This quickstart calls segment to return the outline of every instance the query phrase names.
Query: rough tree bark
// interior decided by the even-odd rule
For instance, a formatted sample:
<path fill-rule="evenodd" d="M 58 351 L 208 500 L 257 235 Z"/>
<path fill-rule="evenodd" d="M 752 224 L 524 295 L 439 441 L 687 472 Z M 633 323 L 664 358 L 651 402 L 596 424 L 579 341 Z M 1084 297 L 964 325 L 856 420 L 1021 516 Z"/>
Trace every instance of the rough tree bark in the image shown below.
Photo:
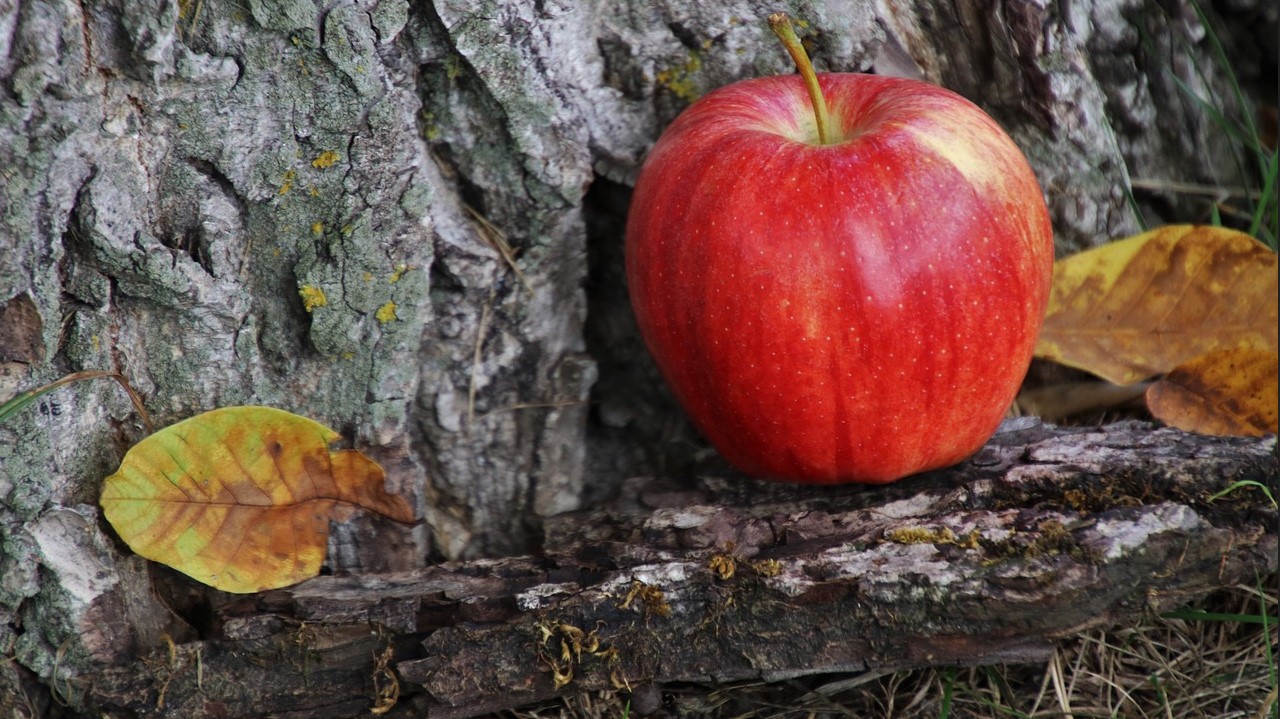
<path fill-rule="evenodd" d="M 1277 512 L 1260 491 L 1243 489 L 1215 501 L 1210 496 L 1239 480 L 1278 485 L 1275 440 L 1215 440 L 1131 422 L 1100 430 L 1058 430 L 1031 419 L 1012 421 L 969 463 L 880 490 L 761 486 L 746 480 L 704 476 L 692 482 L 633 479 L 615 504 L 550 519 L 541 556 L 450 563 L 408 573 L 317 578 L 289 590 L 220 602 L 206 631 L 214 638 L 151 652 L 131 663 L 66 682 L 64 691 L 101 712 L 133 711 L 139 716 L 248 716 L 344 717 L 378 706 L 394 716 L 469 717 L 548 699 L 560 691 L 625 690 L 671 682 L 765 681 L 822 673 L 1047 660 L 1056 639 L 1177 606 L 1194 596 L 1275 571 Z"/>
<path fill-rule="evenodd" d="M 661 387 L 632 327 L 621 277 L 621 223 L 634 170 L 661 128 L 697 95 L 738 78 L 789 70 L 758 17 L 781 8 L 807 20 L 816 61 L 824 68 L 914 75 L 955 87 L 990 110 L 1024 147 L 1044 185 L 1062 249 L 1094 244 L 1137 228 L 1124 200 L 1130 170 L 1161 180 L 1240 184 L 1202 112 L 1172 80 L 1229 97 L 1195 14 L 1184 4 L 1143 0 L 834 2 L 728 0 L 551 2 L 230 0 L 0 0 L 0 398 L 80 369 L 121 370 L 139 388 L 159 425 L 217 406 L 245 403 L 278 405 L 332 425 L 387 468 L 390 488 L 414 499 L 425 521 L 405 529 L 359 518 L 335 528 L 328 564 L 337 573 L 408 571 L 438 562 L 537 551 L 549 517 L 598 504 L 631 476 L 674 471 L 704 451 Z M 47 702 L 52 688 L 192 632 L 153 596 L 150 568 L 117 544 L 95 508 L 98 486 L 142 431 L 127 401 L 107 382 L 63 390 L 0 427 L 0 672 L 0 697 L 33 691 Z M 1276 8 L 1265 0 L 1233 0 L 1225 10 L 1245 81 L 1274 71 L 1274 30 Z M 1143 196 L 1155 210 L 1169 210 L 1169 197 Z"/>

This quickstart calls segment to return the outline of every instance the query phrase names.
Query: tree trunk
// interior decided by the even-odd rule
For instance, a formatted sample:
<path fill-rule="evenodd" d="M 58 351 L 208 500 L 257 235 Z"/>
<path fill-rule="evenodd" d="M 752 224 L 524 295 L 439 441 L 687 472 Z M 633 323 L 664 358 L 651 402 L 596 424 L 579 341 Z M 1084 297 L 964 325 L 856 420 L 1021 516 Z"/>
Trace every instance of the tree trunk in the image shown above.
<path fill-rule="evenodd" d="M 636 475 L 674 476 L 706 451 L 663 388 L 635 333 L 621 276 L 621 227 L 635 169 L 661 129 L 696 96 L 739 78 L 790 70 L 760 18 L 767 9 L 747 0 L 547 2 L 247 0 L 0 0 L 0 398 L 80 370 L 116 370 L 131 378 L 159 426 L 220 406 L 264 403 L 310 416 L 338 430 L 387 469 L 389 488 L 414 500 L 424 523 L 407 529 L 360 518 L 335 526 L 327 565 L 338 574 L 409 571 L 438 563 L 538 551 L 550 517 L 598 505 Z M 786 9 L 808 21 L 807 39 L 821 68 L 914 75 L 955 88 L 989 109 L 1022 145 L 1042 181 L 1062 250 L 1098 243 L 1138 228 L 1126 199 L 1131 171 L 1164 181 L 1240 184 L 1207 115 L 1174 82 L 1231 98 L 1197 16 L 1184 4 L 1164 9 L 1140 0 L 830 3 L 794 1 Z M 111 383 L 81 383 L 0 424 L 0 645 L 13 660 L 0 664 L 0 697 L 30 693 L 37 704 L 102 666 L 126 666 L 140 653 L 194 634 L 153 596 L 153 569 L 119 545 L 95 507 L 100 483 L 144 432 L 125 397 Z M 1235 0 L 1227 26 L 1245 88 L 1274 77 L 1274 30 L 1276 7 L 1264 0 Z M 1137 193 L 1148 211 L 1173 212 L 1169 196 Z"/>

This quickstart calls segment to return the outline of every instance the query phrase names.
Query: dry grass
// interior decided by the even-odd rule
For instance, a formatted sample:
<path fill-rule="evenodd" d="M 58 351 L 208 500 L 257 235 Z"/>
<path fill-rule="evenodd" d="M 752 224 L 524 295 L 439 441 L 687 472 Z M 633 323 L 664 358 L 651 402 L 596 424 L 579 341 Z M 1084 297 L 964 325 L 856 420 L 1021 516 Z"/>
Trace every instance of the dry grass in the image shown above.
<path fill-rule="evenodd" d="M 1237 586 L 1217 593 L 1185 610 L 1150 619 L 1135 627 L 1093 632 L 1062 642 L 1048 664 L 924 670 L 862 676 L 824 676 L 776 684 L 748 684 L 720 687 L 664 687 L 658 716 L 739 719 L 817 719 L 822 718 L 895 719 L 1093 719 L 1099 717 L 1133 719 L 1280 719 L 1280 702 L 1276 702 L 1277 576 L 1255 587 Z M 504 715 L 513 719 L 600 719 L 636 716 L 624 694 L 569 697 L 558 703 Z M 1194 609 L 1221 616 L 1195 618 Z M 1260 618 L 1265 610 L 1269 622 L 1265 632 Z"/>

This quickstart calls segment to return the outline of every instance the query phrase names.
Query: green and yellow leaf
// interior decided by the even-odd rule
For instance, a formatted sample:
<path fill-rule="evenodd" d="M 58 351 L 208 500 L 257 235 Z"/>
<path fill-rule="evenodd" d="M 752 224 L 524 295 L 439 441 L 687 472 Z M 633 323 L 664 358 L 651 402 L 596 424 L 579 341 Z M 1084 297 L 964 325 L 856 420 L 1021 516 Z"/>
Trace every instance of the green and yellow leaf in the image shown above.
<path fill-rule="evenodd" d="M 327 445 L 339 438 L 335 432 L 310 419 L 269 407 L 229 407 L 206 412 L 154 433 L 130 449 L 117 472 L 105 480 L 100 500 L 105 516 L 123 540 L 139 555 L 172 567 L 222 591 L 248 593 L 286 586 L 317 575 L 324 558 L 330 518 L 337 512 L 356 505 L 401 522 L 413 522 L 413 508 L 401 497 L 385 492 L 383 468 L 355 450 L 330 451 Z"/>

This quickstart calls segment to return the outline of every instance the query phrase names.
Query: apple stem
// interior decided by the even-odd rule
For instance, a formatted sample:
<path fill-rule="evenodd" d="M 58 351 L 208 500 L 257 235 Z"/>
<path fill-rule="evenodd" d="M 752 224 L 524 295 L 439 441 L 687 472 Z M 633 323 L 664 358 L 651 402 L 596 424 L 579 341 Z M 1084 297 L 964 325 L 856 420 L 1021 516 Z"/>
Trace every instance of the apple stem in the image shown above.
<path fill-rule="evenodd" d="M 810 59 L 794 29 L 790 17 L 785 13 L 780 12 L 769 15 L 768 20 L 771 29 L 781 42 L 791 57 L 803 79 L 809 94 L 815 117 L 819 144 L 829 144 L 828 129 L 829 125 L 828 108 L 819 85 L 817 76 Z"/>

